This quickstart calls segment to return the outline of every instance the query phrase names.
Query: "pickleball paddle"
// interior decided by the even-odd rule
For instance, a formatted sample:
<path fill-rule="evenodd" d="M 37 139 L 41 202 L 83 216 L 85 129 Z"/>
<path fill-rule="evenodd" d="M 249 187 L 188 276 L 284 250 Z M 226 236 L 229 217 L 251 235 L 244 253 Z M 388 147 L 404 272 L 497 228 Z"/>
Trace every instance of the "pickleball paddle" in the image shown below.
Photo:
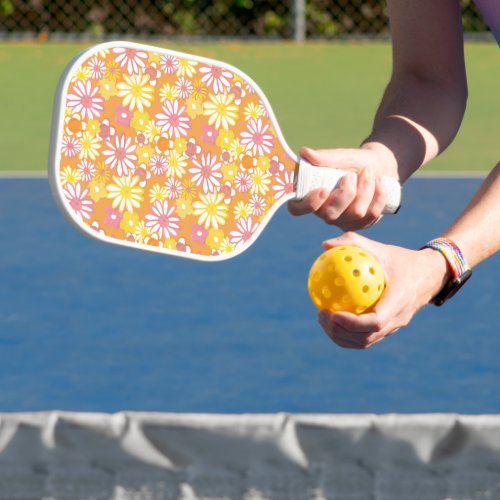
<path fill-rule="evenodd" d="M 59 81 L 54 108 L 49 163 L 49 176 L 54 196 L 69 221 L 86 234 L 106 242 L 183 257 L 208 261 L 222 260 L 238 255 L 254 242 L 279 207 L 289 200 L 302 198 L 313 189 L 324 186 L 333 189 L 345 171 L 324 167 L 312 166 L 292 152 L 286 143 L 267 99 L 257 85 L 241 71 L 222 62 L 161 48 L 126 42 L 110 42 L 97 45 L 83 52 L 70 63 Z M 385 213 L 394 213 L 400 205 L 401 188 L 396 179 L 383 178 L 388 200 Z"/>

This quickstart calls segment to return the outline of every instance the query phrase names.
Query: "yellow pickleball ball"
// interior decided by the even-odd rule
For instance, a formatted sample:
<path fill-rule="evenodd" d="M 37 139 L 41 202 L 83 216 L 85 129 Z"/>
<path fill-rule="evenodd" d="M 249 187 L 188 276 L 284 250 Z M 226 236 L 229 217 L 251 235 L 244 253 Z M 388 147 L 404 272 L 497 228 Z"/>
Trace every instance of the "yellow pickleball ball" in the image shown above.
<path fill-rule="evenodd" d="M 326 251 L 316 259 L 311 268 L 308 279 L 308 290 L 314 304 L 321 310 L 325 309 L 332 312 L 347 311 L 357 314 L 366 312 L 377 303 L 385 288 L 385 279 L 382 267 L 375 257 L 365 250 L 355 246 L 338 246 Z"/>

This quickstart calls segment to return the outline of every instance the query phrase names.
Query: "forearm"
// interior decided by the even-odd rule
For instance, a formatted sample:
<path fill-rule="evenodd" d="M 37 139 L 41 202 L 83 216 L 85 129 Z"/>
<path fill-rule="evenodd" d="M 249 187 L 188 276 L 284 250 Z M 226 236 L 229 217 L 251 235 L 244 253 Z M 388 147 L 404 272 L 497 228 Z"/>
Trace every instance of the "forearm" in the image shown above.
<path fill-rule="evenodd" d="M 459 129 L 465 109 L 466 99 L 466 83 L 449 85 L 439 82 L 426 81 L 414 75 L 404 74 L 393 77 L 387 88 L 375 118 L 372 132 L 364 142 L 363 147 L 369 149 L 376 149 L 386 155 L 388 165 L 403 183 L 415 170 L 437 156 L 451 143 Z"/>
<path fill-rule="evenodd" d="M 454 241 L 461 249 L 469 263 L 473 267 L 500 250 L 500 161 L 490 173 L 463 212 L 442 235 Z"/>
<path fill-rule="evenodd" d="M 412 1 L 388 0 L 388 12 L 391 26 L 393 67 L 392 76 L 378 109 L 371 134 L 364 142 L 364 148 L 377 150 L 387 165 L 387 169 L 404 181 L 420 166 L 433 158 L 447 147 L 456 135 L 465 110 L 467 91 L 459 0 L 416 0 Z"/>

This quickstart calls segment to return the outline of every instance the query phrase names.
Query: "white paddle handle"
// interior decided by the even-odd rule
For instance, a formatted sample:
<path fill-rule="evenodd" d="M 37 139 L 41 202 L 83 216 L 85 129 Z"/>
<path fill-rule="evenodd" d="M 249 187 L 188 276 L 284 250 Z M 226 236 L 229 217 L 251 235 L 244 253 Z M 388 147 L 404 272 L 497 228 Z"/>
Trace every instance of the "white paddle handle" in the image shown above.
<path fill-rule="evenodd" d="M 314 166 L 300 158 L 296 186 L 296 199 L 301 199 L 307 195 L 310 191 L 323 187 L 333 190 L 337 185 L 340 180 L 348 171 L 327 167 L 322 167 Z M 402 190 L 400 184 L 395 178 L 386 176 L 381 178 L 382 185 L 385 191 L 387 198 L 386 205 L 383 211 L 384 214 L 392 214 L 397 212 L 401 204 L 401 194 Z"/>

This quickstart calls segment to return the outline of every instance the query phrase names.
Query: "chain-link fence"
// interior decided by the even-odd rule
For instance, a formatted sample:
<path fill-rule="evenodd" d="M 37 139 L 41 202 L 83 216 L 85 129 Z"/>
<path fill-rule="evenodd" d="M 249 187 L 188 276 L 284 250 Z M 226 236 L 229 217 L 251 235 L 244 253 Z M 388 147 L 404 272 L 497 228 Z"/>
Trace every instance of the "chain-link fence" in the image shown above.
<path fill-rule="evenodd" d="M 4 37 L 111 37 L 117 35 L 144 37 L 234 37 L 297 38 L 332 38 L 348 35 L 366 35 L 379 36 L 388 33 L 388 23 L 385 13 L 385 1 L 379 0 L 140 0 L 0 0 L 0 36 Z M 462 0 L 463 20 L 466 31 L 477 33 L 487 32 L 487 28 L 471 0 Z"/>

